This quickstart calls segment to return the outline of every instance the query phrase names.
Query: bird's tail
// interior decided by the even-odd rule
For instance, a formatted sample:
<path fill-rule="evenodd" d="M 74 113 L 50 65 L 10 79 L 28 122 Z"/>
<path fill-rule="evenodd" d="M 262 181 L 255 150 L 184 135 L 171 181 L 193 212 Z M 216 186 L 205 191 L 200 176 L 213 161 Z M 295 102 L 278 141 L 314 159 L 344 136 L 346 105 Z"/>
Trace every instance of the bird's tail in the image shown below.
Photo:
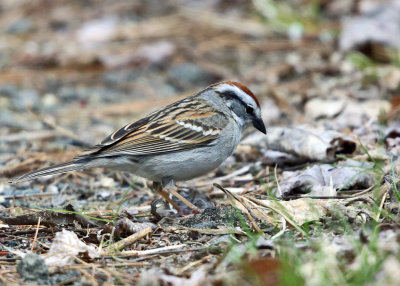
<path fill-rule="evenodd" d="M 15 183 L 27 181 L 35 179 L 40 177 L 45 176 L 64 173 L 83 169 L 87 167 L 87 161 L 85 160 L 72 160 L 74 161 L 67 162 L 52 166 L 41 169 L 27 173 L 19 177 L 16 177 L 11 180 L 10 183 Z"/>

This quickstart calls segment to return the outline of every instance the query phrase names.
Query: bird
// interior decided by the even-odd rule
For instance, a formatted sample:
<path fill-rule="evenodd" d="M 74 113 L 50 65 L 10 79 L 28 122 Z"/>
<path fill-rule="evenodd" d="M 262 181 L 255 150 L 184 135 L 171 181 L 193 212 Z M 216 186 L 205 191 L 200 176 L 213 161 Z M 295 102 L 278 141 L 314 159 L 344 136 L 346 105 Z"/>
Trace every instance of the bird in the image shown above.
<path fill-rule="evenodd" d="M 193 95 L 175 102 L 151 113 L 143 118 L 124 126 L 111 134 L 98 144 L 85 150 L 71 161 L 33 171 L 12 179 L 11 184 L 35 179 L 40 177 L 97 167 L 129 172 L 152 181 L 155 189 L 176 208 L 179 208 L 167 194 L 168 192 L 177 197 L 194 211 L 199 213 L 199 209 L 184 198 L 176 191 L 175 182 L 189 180 L 205 174 L 216 168 L 233 153 L 240 141 L 243 131 L 251 126 L 266 135 L 266 128 L 262 119 L 260 104 L 258 100 L 248 87 L 238 82 L 232 81 L 224 81 L 213 84 Z"/>

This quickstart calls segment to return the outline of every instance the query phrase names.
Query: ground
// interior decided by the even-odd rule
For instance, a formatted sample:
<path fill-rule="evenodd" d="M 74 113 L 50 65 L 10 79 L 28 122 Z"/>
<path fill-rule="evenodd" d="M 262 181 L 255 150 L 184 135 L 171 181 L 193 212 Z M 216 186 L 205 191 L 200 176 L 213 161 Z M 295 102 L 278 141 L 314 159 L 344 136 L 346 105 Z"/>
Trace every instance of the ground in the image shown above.
<path fill-rule="evenodd" d="M 397 272 L 400 267 L 399 193 L 398 188 L 400 132 L 399 115 L 400 84 L 398 31 L 400 10 L 398 1 L 239 1 L 127 1 L 3 0 L 0 7 L 0 284 L 11 285 L 395 285 L 400 283 Z M 247 85 L 260 100 L 267 136 L 249 129 L 234 154 L 217 169 L 202 177 L 178 184 L 179 192 L 203 211 L 193 215 L 183 207 L 183 213 L 176 213 L 151 189 L 151 183 L 132 174 L 100 169 L 75 172 L 18 184 L 10 184 L 8 180 L 26 172 L 69 160 L 122 126 L 176 100 L 197 92 L 211 84 L 222 80 L 234 80 Z"/>

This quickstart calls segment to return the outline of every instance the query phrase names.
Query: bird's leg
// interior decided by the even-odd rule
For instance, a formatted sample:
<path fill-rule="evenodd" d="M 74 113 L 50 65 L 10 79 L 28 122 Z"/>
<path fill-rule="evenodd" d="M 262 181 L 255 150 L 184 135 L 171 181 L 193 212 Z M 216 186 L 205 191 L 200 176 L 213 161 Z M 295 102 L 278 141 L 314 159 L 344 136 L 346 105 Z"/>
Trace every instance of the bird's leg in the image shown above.
<path fill-rule="evenodd" d="M 157 182 L 153 182 L 153 186 L 154 190 L 158 193 L 169 203 L 179 212 L 181 212 L 180 208 L 179 207 L 170 197 L 167 193 L 163 191 L 163 188 L 161 183 Z"/>
<path fill-rule="evenodd" d="M 173 180 L 169 180 L 167 181 L 163 181 L 163 185 L 166 190 L 180 200 L 195 213 L 201 213 L 201 210 L 177 192 L 175 185 Z M 178 211 L 180 210 L 178 209 L 177 209 Z"/>

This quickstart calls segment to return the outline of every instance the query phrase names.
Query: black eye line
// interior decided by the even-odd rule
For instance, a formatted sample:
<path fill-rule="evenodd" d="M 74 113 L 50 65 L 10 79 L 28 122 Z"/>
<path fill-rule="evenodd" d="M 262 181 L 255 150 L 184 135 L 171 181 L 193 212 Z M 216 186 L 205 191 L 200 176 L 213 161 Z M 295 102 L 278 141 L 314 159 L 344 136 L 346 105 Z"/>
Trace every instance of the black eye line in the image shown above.
<path fill-rule="evenodd" d="M 227 98 L 234 98 L 244 105 L 247 113 L 252 114 L 253 114 L 254 110 L 254 108 L 249 105 L 246 104 L 242 99 L 237 96 L 237 94 L 232 91 L 228 90 L 230 91 L 218 92 L 221 96 L 223 96 Z M 252 110 L 249 110 L 250 109 Z"/>

